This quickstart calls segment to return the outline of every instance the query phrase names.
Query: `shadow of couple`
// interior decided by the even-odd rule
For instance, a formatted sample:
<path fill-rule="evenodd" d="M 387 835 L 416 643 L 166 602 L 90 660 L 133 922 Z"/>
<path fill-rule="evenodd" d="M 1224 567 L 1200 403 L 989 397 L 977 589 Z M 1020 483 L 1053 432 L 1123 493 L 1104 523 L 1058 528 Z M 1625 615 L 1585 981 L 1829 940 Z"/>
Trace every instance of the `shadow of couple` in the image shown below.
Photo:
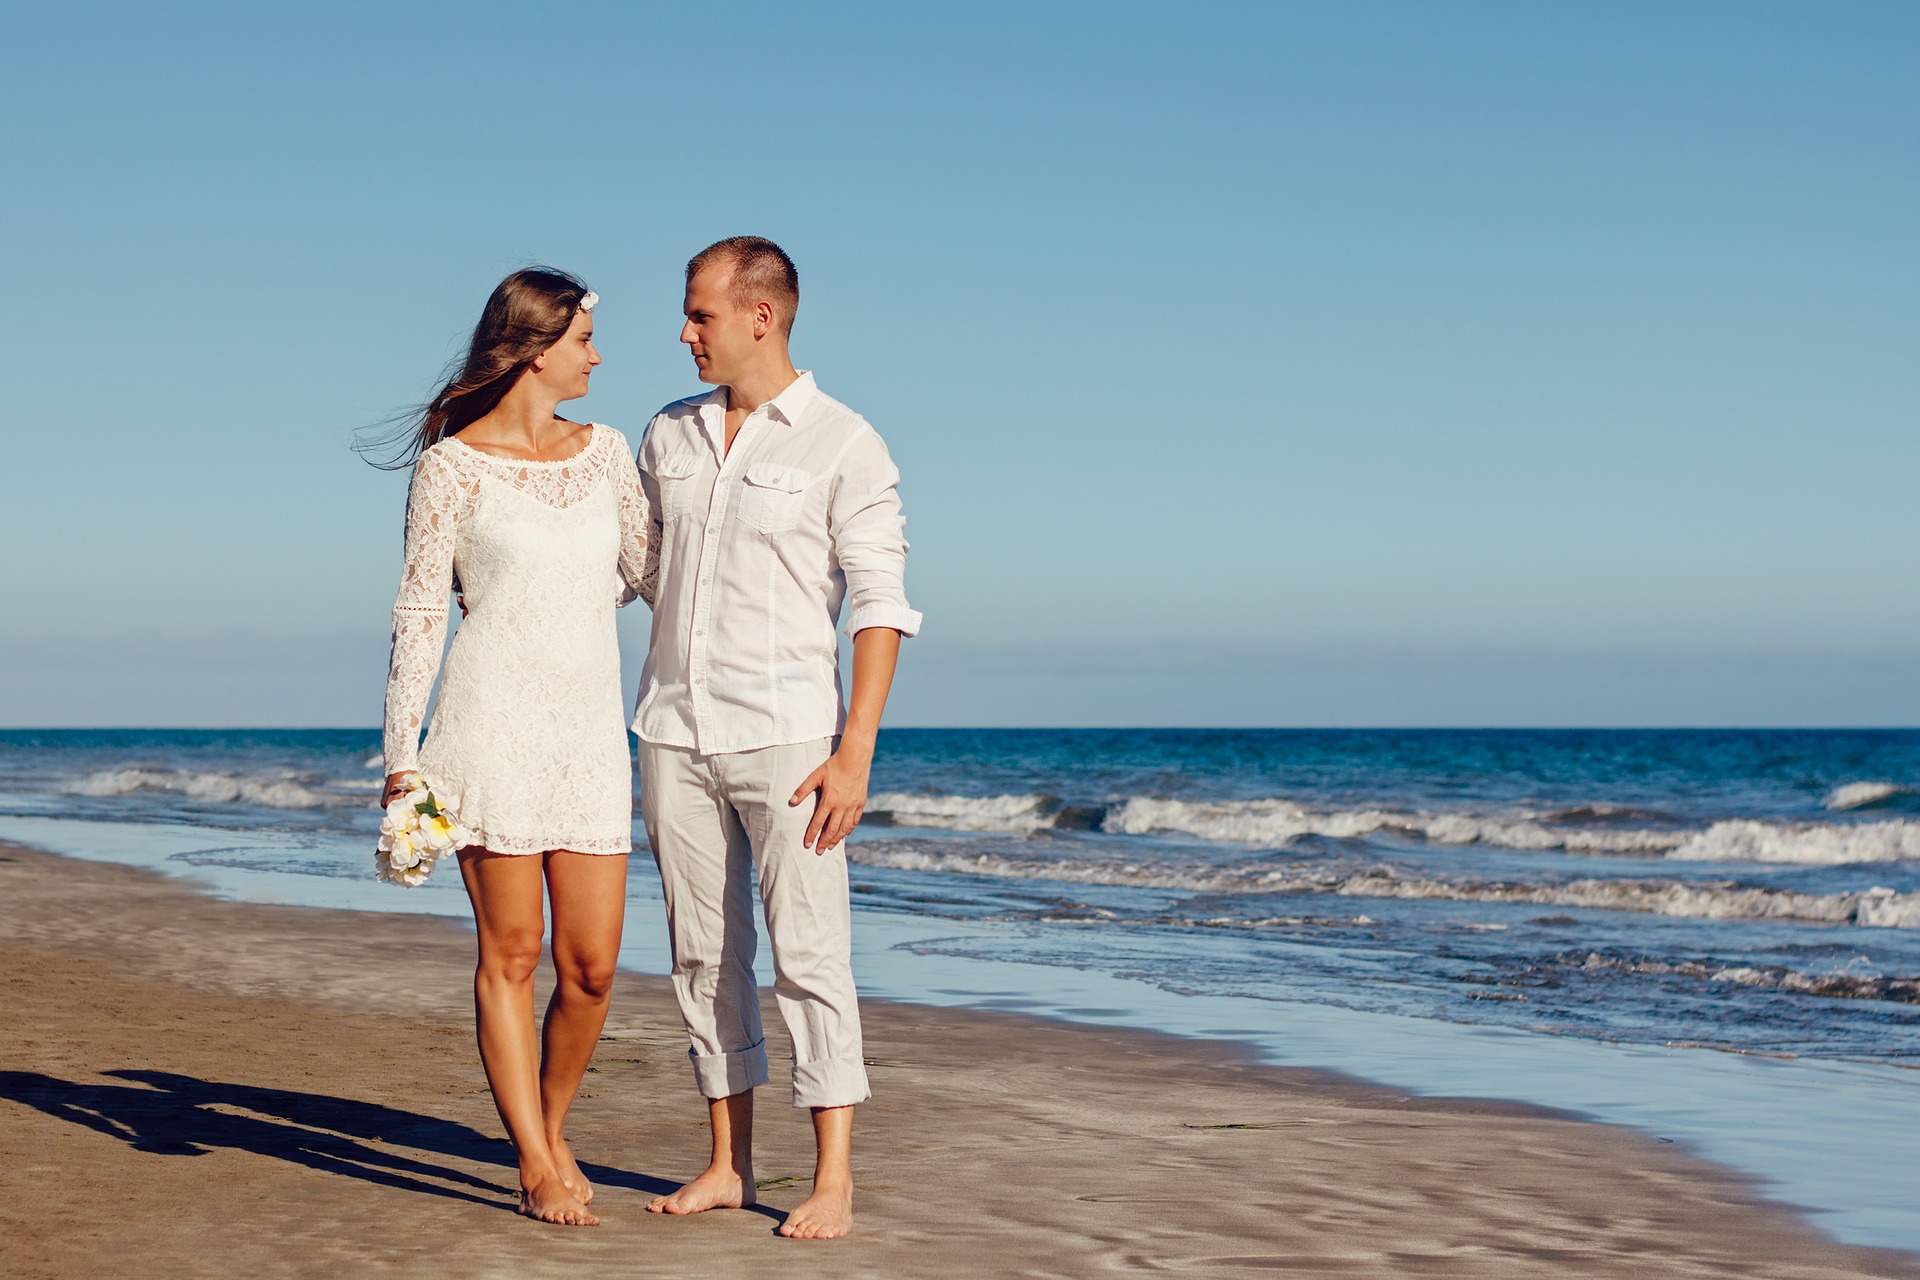
<path fill-rule="evenodd" d="M 101 1073 L 126 1084 L 82 1084 L 36 1072 L 0 1071 L 0 1096 L 124 1141 L 140 1152 L 194 1157 L 219 1148 L 239 1150 L 390 1188 L 502 1208 L 501 1194 L 518 1199 L 517 1177 L 503 1184 L 414 1154 L 419 1152 L 517 1171 L 512 1145 L 461 1123 L 373 1103 L 334 1096 L 208 1080 L 161 1071 L 120 1070 Z M 596 1185 L 626 1188 L 651 1195 L 671 1193 L 677 1183 L 582 1161 L 579 1168 Z"/>

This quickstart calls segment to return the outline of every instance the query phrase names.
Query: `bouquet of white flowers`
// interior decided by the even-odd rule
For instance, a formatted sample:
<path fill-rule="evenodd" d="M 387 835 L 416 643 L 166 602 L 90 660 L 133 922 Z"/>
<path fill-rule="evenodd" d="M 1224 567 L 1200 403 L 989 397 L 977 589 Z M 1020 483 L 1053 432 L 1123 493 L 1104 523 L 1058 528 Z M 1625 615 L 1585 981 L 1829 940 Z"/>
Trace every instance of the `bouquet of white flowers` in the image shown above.
<path fill-rule="evenodd" d="M 439 856 L 474 842 L 472 833 L 459 824 L 453 813 L 454 801 L 451 797 L 437 797 L 419 773 L 406 773 L 401 780 L 407 791 L 388 804 L 380 828 L 376 857 L 377 880 L 411 888 L 425 882 Z"/>

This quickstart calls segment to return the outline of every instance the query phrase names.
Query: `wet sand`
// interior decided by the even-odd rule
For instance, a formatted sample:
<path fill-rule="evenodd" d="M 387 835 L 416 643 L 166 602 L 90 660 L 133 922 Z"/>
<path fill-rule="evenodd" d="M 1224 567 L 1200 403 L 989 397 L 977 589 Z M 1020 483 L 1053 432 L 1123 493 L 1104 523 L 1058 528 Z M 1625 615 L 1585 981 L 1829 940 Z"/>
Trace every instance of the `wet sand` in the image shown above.
<path fill-rule="evenodd" d="M 843 1242 L 787 1242 L 773 1228 L 805 1192 L 811 1148 L 806 1114 L 789 1109 L 782 1070 L 759 1100 L 761 1210 L 668 1220 L 644 1213 L 645 1202 L 702 1166 L 707 1135 L 664 980 L 622 973 L 609 1026 L 571 1124 L 575 1150 L 598 1186 L 599 1229 L 545 1227 L 513 1214 L 516 1179 L 471 1041 L 471 933 L 447 919 L 227 903 L 152 873 L 0 845 L 0 1274 L 9 1277 L 767 1275 L 806 1277 L 1095 1276 L 1173 1271 L 1210 1276 L 1920 1277 L 1920 1258 L 1836 1244 L 1739 1176 L 1647 1135 L 1522 1106 L 1410 1096 L 1343 1076 L 1260 1065 L 1241 1047 L 984 1013 L 870 1001 L 865 1020 L 876 1098 L 858 1114 L 858 1233 Z"/>

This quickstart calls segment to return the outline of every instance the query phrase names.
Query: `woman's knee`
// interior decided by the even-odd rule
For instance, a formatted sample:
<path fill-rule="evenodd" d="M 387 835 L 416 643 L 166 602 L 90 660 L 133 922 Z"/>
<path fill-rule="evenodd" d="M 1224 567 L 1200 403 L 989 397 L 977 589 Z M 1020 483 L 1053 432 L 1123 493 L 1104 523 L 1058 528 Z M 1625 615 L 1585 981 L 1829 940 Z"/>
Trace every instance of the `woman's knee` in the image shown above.
<path fill-rule="evenodd" d="M 542 946 L 542 932 L 533 930 L 514 930 L 481 937 L 479 973 L 482 977 L 517 984 L 530 983 L 538 969 Z"/>
<path fill-rule="evenodd" d="M 556 980 L 570 996 L 598 1002 L 608 1000 L 611 994 L 618 957 L 611 954 L 582 955 L 570 952 L 557 952 L 555 958 Z"/>

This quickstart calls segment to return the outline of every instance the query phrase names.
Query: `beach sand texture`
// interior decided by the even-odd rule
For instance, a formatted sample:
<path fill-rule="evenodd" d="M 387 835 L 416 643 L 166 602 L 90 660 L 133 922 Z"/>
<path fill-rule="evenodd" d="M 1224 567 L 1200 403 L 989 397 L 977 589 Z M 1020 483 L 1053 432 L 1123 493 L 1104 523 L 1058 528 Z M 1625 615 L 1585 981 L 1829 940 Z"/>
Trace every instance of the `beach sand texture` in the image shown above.
<path fill-rule="evenodd" d="M 0 962 L 7 1014 L 0 1044 L 0 1274 L 10 1277 L 357 1276 L 1078 1276 L 1170 1272 L 1198 1275 L 1760 1277 L 1920 1276 L 1912 1256 L 1836 1244 L 1737 1176 L 1646 1135 L 1517 1106 L 1407 1096 L 1345 1077 L 1259 1065 L 1237 1047 L 981 1012 L 870 1002 L 865 1013 L 876 1098 L 861 1109 L 857 1132 L 858 1234 L 841 1242 L 791 1242 L 773 1234 L 781 1213 L 805 1195 L 810 1132 L 779 1079 L 762 1094 L 758 1165 L 764 1208 L 675 1220 L 645 1214 L 645 1201 L 701 1167 L 707 1138 L 665 981 L 623 973 L 606 1037 L 570 1124 L 577 1153 L 599 1187 L 600 1229 L 544 1227 L 514 1215 L 514 1170 L 471 1043 L 471 934 L 446 919 L 229 904 L 147 872 L 0 846 Z"/>

